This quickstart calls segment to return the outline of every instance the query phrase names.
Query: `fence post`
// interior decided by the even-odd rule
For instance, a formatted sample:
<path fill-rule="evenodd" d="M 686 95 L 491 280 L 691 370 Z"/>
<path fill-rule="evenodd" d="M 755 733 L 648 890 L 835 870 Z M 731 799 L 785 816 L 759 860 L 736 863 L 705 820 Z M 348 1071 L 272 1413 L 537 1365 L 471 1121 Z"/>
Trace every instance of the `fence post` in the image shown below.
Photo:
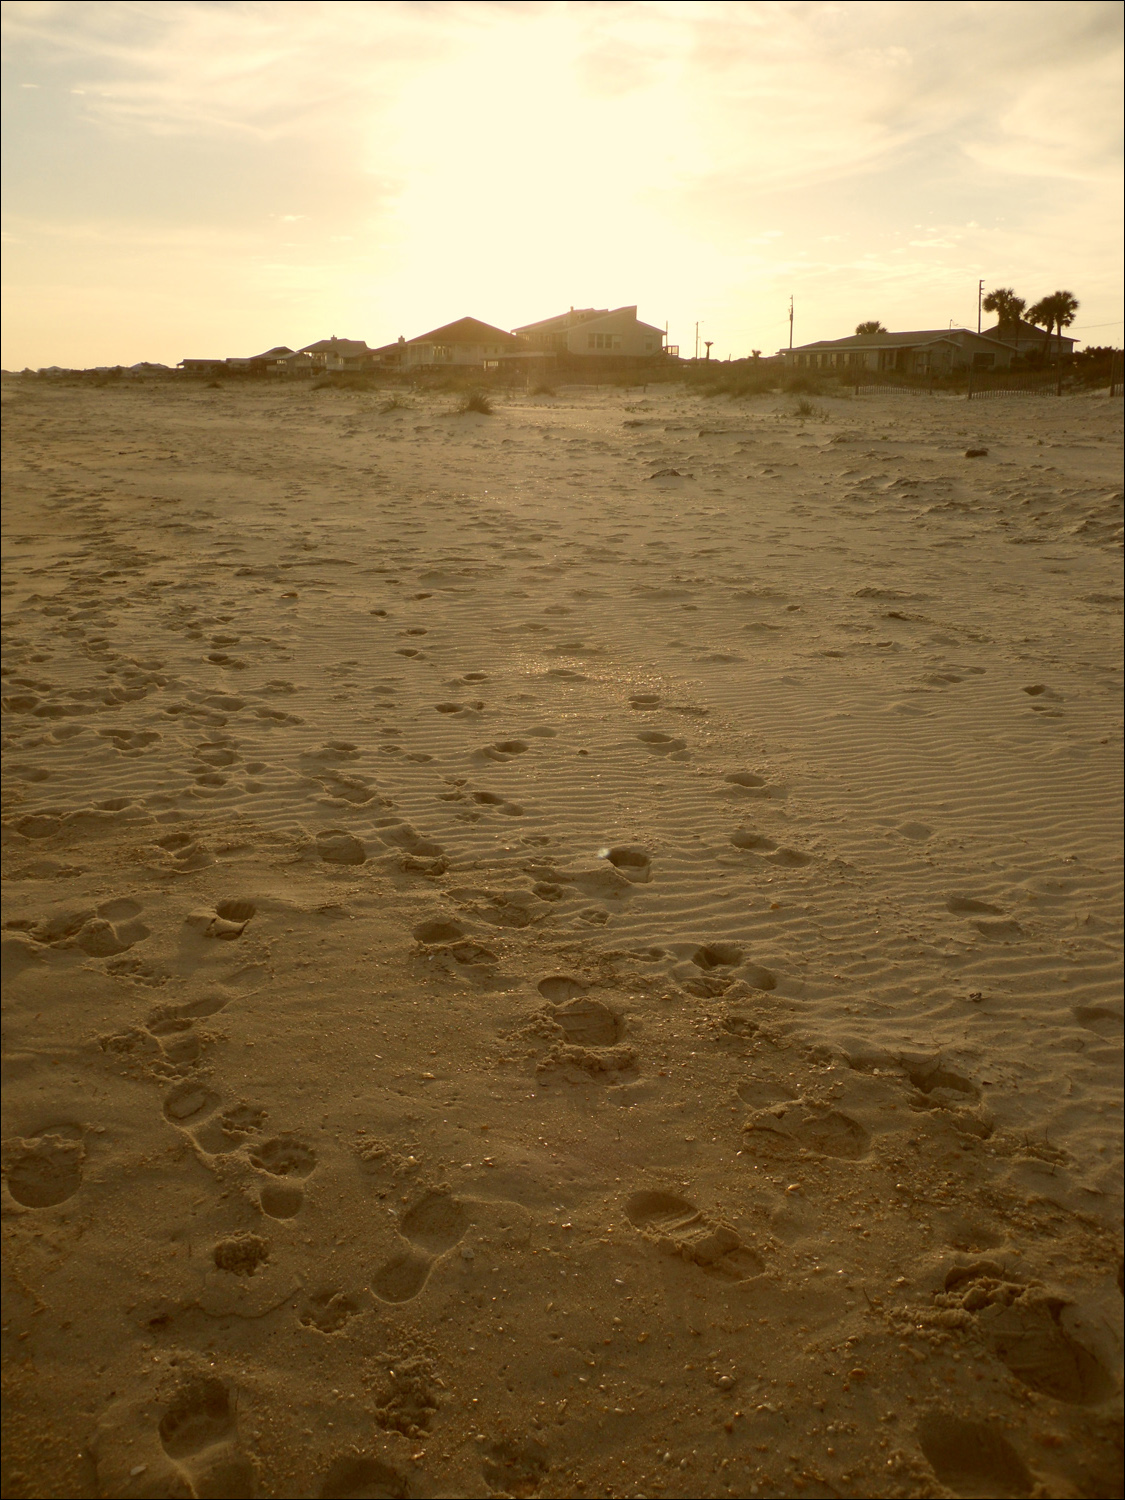
<path fill-rule="evenodd" d="M 971 360 L 968 366 L 967 385 L 967 401 L 971 401 L 973 397 L 973 367 Z"/>

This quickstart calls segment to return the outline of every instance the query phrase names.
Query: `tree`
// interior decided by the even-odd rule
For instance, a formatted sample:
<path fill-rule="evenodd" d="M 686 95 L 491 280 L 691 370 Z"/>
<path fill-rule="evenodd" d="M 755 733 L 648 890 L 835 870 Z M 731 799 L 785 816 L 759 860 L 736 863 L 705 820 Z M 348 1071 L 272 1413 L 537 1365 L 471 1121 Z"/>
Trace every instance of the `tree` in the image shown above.
<path fill-rule="evenodd" d="M 885 326 L 879 320 L 870 320 L 861 323 L 856 327 L 855 332 L 857 336 L 862 335 L 871 335 L 888 332 Z"/>
<path fill-rule="evenodd" d="M 982 305 L 985 312 L 996 313 L 998 322 L 998 331 L 1002 334 L 1008 330 L 1017 328 L 1026 307 L 1025 300 L 1017 296 L 1012 288 L 998 288 L 991 291 L 984 297 Z"/>
<path fill-rule="evenodd" d="M 1057 326 L 1060 339 L 1059 349 L 1061 353 L 1062 328 L 1072 325 L 1076 313 L 1080 305 L 1078 300 L 1067 290 L 1058 290 L 1053 293 L 1040 299 L 1027 313 L 1027 320 L 1037 326 L 1042 326 L 1046 331 L 1047 348 L 1049 353 L 1051 333 Z"/>

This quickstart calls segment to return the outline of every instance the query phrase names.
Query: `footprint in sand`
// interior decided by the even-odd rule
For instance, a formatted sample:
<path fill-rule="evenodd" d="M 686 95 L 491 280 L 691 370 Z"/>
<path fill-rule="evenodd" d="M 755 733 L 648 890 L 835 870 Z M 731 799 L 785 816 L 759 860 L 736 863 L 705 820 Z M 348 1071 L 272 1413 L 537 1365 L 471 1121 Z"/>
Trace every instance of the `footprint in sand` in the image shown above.
<path fill-rule="evenodd" d="M 625 1027 L 620 1017 L 601 1001 L 588 997 L 585 984 L 566 976 L 549 976 L 539 982 L 538 991 L 548 1003 L 548 1014 L 551 1020 L 560 1027 L 568 1042 L 579 1046 L 610 1047 L 619 1042 Z"/>
<path fill-rule="evenodd" d="M 99 736 L 110 741 L 114 749 L 123 755 L 136 756 L 163 738 L 158 731 L 98 730 Z M 57 739 L 61 731 L 56 731 Z"/>
<path fill-rule="evenodd" d="M 787 1084 L 780 1081 L 764 1077 L 756 1077 L 739 1084 L 736 1091 L 740 1100 L 752 1109 L 759 1110 L 792 1101 L 795 1097 L 794 1090 Z"/>
<path fill-rule="evenodd" d="M 380 1459 L 362 1456 L 346 1455 L 332 1462 L 318 1492 L 319 1500 L 405 1500 L 417 1492 L 410 1479 L 396 1467 Z"/>
<path fill-rule="evenodd" d="M 987 915 L 998 916 L 1003 915 L 1002 909 L 985 901 L 975 898 L 956 895 L 952 895 L 945 901 L 946 908 L 950 913 L 958 915 Z"/>
<path fill-rule="evenodd" d="M 780 846 L 770 853 L 765 854 L 764 858 L 773 865 L 782 868 L 802 868 L 812 863 L 814 857 L 808 853 L 784 846 Z"/>
<path fill-rule="evenodd" d="M 1026 936 L 1025 929 L 1015 920 L 1010 918 L 993 920 L 983 919 L 974 920 L 971 924 L 986 941 L 1007 943 L 1020 940 Z"/>
<path fill-rule="evenodd" d="M 482 1471 L 485 1482 L 492 1492 L 505 1496 L 522 1497 L 534 1496 L 549 1472 L 549 1458 L 547 1448 L 539 1440 L 526 1438 L 522 1441 L 506 1438 L 487 1443 L 482 1450 Z"/>
<path fill-rule="evenodd" d="M 213 743 L 205 743 L 196 747 L 192 753 L 194 758 L 202 762 L 213 769 L 221 768 L 235 764 L 240 761 L 240 756 L 234 751 L 221 744 Z"/>
<path fill-rule="evenodd" d="M 354 743 L 340 740 L 327 741 L 316 750 L 301 753 L 300 759 L 329 763 L 350 761 L 360 757 L 361 751 Z"/>
<path fill-rule="evenodd" d="M 247 1232 L 240 1232 L 217 1242 L 212 1249 L 212 1260 L 216 1269 L 237 1276 L 250 1277 L 269 1261 L 270 1243 L 260 1236 Z"/>
<path fill-rule="evenodd" d="M 303 1182 L 316 1168 L 316 1155 L 312 1148 L 293 1133 L 262 1139 L 268 1114 L 264 1108 L 246 1103 L 234 1104 L 218 1113 L 219 1096 L 203 1085 L 188 1079 L 171 1092 L 164 1102 L 164 1115 L 168 1122 L 185 1133 L 205 1156 L 217 1156 L 243 1152 L 250 1164 L 270 1179 L 260 1184 L 259 1203 L 264 1213 L 275 1219 L 289 1219 L 298 1213 L 303 1203 Z"/>
<path fill-rule="evenodd" d="M 988 1496 L 1019 1500 L 1030 1495 L 1035 1485 L 1033 1476 L 1014 1448 L 1001 1433 L 985 1423 L 973 1422 L 947 1412 L 933 1411 L 922 1418 L 916 1429 L 918 1444 L 941 1485 L 958 1496 Z"/>
<path fill-rule="evenodd" d="M 959 1306 L 978 1317 L 981 1329 L 996 1356 L 1022 1384 L 1042 1395 L 1074 1405 L 1097 1405 L 1116 1395 L 1116 1381 L 1091 1350 L 1078 1338 L 1073 1304 L 1038 1287 L 1022 1285 L 997 1264 L 985 1261 L 952 1269 L 946 1276 L 943 1303 Z"/>
<path fill-rule="evenodd" d="M 536 988 L 547 1003 L 541 1013 L 553 1034 L 562 1036 L 536 1064 L 537 1072 L 542 1075 L 558 1070 L 573 1082 L 586 1082 L 634 1071 L 637 1060 L 635 1049 L 620 1043 L 626 1029 L 624 1019 L 602 1002 L 589 996 L 585 982 L 568 975 L 550 975 L 541 980 Z"/>
<path fill-rule="evenodd" d="M 640 845 L 616 845 L 601 851 L 600 857 L 604 858 L 632 883 L 648 883 L 652 878 L 652 858 Z"/>
<path fill-rule="evenodd" d="M 455 942 L 465 937 L 465 929 L 458 923 L 452 920 L 443 918 L 430 918 L 416 925 L 412 930 L 412 935 L 418 943 L 425 945 L 438 945 Z"/>
<path fill-rule="evenodd" d="M 378 826 L 378 836 L 383 842 L 401 849 L 407 854 L 429 859 L 437 858 L 444 853 L 443 847 L 435 841 L 427 838 L 422 835 L 408 823 L 391 823 Z"/>
<path fill-rule="evenodd" d="M 737 1281 L 743 1281 L 762 1273 L 765 1264 L 754 1250 L 743 1243 L 739 1235 L 729 1226 L 711 1220 L 693 1202 L 662 1189 L 636 1192 L 626 1202 L 626 1213 L 634 1228 L 647 1240 L 665 1253 L 678 1256 L 714 1275 Z"/>
<path fill-rule="evenodd" d="M 287 1134 L 248 1147 L 247 1154 L 250 1162 L 260 1170 L 281 1181 L 264 1183 L 260 1190 L 259 1201 L 263 1211 L 271 1217 L 281 1219 L 291 1218 L 298 1212 L 303 1201 L 303 1189 L 298 1185 L 315 1170 L 316 1156 L 312 1148 L 295 1135 Z"/>
<path fill-rule="evenodd" d="M 638 733 L 635 737 L 652 753 L 662 755 L 676 755 L 686 751 L 687 747 L 686 741 L 663 732 L 654 730 L 645 730 Z"/>
<path fill-rule="evenodd" d="M 525 740 L 515 739 L 508 739 L 494 742 L 473 752 L 473 758 L 477 760 L 504 763 L 528 751 L 529 747 Z"/>
<path fill-rule="evenodd" d="M 81 1132 L 76 1126 L 46 1128 L 37 1138 L 6 1140 L 0 1150 L 0 1161 L 7 1190 L 15 1202 L 26 1208 L 36 1209 L 52 1207 L 72 1197 L 82 1185 L 82 1169 L 86 1155 Z"/>
<path fill-rule="evenodd" d="M 53 916 L 36 920 L 14 920 L 5 924 L 6 929 L 23 931 L 37 944 L 63 949 L 77 948 L 93 957 L 111 957 L 126 951 L 150 935 L 150 930 L 136 919 L 142 910 L 141 904 L 129 898 L 114 898 L 95 907 L 57 912 Z"/>
<path fill-rule="evenodd" d="M 512 802 L 498 794 L 481 790 L 469 793 L 471 801 L 479 806 L 492 808 L 505 816 L 524 816 L 524 806 Z"/>
<path fill-rule="evenodd" d="M 863 1125 L 840 1110 L 815 1106 L 801 1099 L 789 1104 L 784 1103 L 755 1112 L 744 1125 L 747 1141 L 768 1149 L 770 1145 L 780 1146 L 787 1152 L 802 1150 L 818 1155 L 843 1159 L 858 1159 L 866 1155 L 870 1147 L 870 1136 Z"/>
<path fill-rule="evenodd" d="M 161 1445 L 187 1486 L 189 1494 L 200 1496 L 223 1496 L 230 1500 L 243 1500 L 256 1494 L 256 1473 L 253 1465 L 239 1449 L 235 1406 L 228 1386 L 216 1377 L 200 1376 L 183 1385 L 161 1417 L 158 1428 Z"/>
<path fill-rule="evenodd" d="M 777 842 L 767 836 L 751 830 L 742 829 L 737 831 L 730 836 L 730 843 L 737 848 L 764 853 L 768 853 L 778 848 Z"/>
<path fill-rule="evenodd" d="M 336 829 L 326 829 L 316 835 L 316 851 L 321 860 L 327 863 L 352 866 L 365 863 L 367 858 L 364 844 L 360 839 L 344 830 Z"/>
<path fill-rule="evenodd" d="M 728 795 L 762 798 L 782 798 L 785 794 L 784 788 L 768 783 L 767 778 L 755 772 L 745 771 L 734 771 L 723 776 L 723 783 Z"/>
<path fill-rule="evenodd" d="M 351 1318 L 362 1310 L 361 1298 L 329 1288 L 306 1297 L 304 1306 L 298 1317 L 299 1322 L 306 1327 L 312 1327 L 325 1334 L 333 1334 L 343 1329 Z"/>
<path fill-rule="evenodd" d="M 251 919 L 255 916 L 257 908 L 251 901 L 232 899 L 217 902 L 212 910 L 204 909 L 191 913 L 185 920 L 185 925 L 191 927 L 203 937 L 231 941 L 240 937 Z"/>
<path fill-rule="evenodd" d="M 215 857 L 199 841 L 197 836 L 187 832 L 176 832 L 153 840 L 155 847 L 161 851 L 161 855 L 156 857 L 161 869 L 173 873 L 182 874 L 208 867 L 216 862 Z"/>
<path fill-rule="evenodd" d="M 151 1067 L 160 1077 L 171 1078 L 189 1071 L 203 1054 L 203 1044 L 194 1031 L 195 1021 L 220 1013 L 230 1001 L 224 997 L 205 997 L 177 1005 L 157 1006 L 150 1014 L 143 1026 L 129 1028 L 123 1032 L 99 1037 L 99 1044 L 103 1051 L 128 1056 L 150 1054 Z M 151 976 L 146 972 L 138 973 L 131 966 L 122 976 L 150 984 Z M 106 968 L 116 973 L 110 964 Z"/>
<path fill-rule="evenodd" d="M 402 1216 L 398 1231 L 408 1246 L 387 1261 L 376 1273 L 372 1281 L 372 1291 L 385 1302 L 399 1303 L 411 1300 L 421 1292 L 437 1259 L 460 1241 L 468 1225 L 468 1217 L 463 1204 L 448 1192 L 438 1190 L 427 1193 Z"/>

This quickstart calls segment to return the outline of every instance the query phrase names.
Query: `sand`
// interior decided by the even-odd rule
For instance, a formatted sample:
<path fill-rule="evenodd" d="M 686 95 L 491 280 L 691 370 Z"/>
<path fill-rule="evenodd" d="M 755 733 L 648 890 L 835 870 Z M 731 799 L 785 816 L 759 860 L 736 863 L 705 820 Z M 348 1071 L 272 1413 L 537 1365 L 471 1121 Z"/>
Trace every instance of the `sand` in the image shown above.
<path fill-rule="evenodd" d="M 1110 1495 L 1120 1490 L 1120 404 L 1105 397 L 995 399 L 901 396 L 731 402 L 664 387 L 516 396 L 490 416 L 456 414 L 455 398 L 254 387 L 7 384 L 5 1082 L 7 1496 Z"/>

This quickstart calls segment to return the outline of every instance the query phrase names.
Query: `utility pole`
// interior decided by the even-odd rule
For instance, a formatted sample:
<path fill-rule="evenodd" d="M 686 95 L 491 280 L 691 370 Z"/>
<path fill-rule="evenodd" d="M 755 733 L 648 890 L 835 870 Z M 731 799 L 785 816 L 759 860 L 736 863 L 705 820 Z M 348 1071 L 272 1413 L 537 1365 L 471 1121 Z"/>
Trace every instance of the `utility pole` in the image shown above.
<path fill-rule="evenodd" d="M 791 294 L 789 313 L 789 349 L 792 350 L 793 346 L 794 307 L 794 299 Z"/>
<path fill-rule="evenodd" d="M 698 361 L 699 355 L 699 345 L 700 341 L 699 336 L 700 321 L 698 319 L 695 324 L 695 334 L 694 355 L 694 359 Z"/>
<path fill-rule="evenodd" d="M 978 322 L 977 333 L 981 335 L 982 327 L 982 305 L 984 281 L 982 278 L 978 283 Z"/>

